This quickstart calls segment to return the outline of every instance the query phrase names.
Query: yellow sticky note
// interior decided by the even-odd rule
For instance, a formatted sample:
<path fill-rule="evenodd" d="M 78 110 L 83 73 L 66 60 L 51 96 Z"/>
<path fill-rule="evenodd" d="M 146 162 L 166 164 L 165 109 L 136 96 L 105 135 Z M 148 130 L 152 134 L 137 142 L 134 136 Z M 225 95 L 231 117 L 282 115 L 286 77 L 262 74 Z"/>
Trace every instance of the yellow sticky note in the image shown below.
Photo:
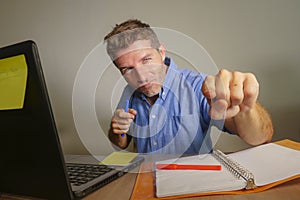
<path fill-rule="evenodd" d="M 126 165 L 132 161 L 138 154 L 138 153 L 120 152 L 113 152 L 103 160 L 102 160 L 101 164 L 110 165 Z"/>
<path fill-rule="evenodd" d="M 27 67 L 26 60 L 24 55 L 18 55 L 10 58 L 0 59 L 0 110 L 19 109 L 23 108 L 25 93 L 26 89 L 27 75 Z"/>

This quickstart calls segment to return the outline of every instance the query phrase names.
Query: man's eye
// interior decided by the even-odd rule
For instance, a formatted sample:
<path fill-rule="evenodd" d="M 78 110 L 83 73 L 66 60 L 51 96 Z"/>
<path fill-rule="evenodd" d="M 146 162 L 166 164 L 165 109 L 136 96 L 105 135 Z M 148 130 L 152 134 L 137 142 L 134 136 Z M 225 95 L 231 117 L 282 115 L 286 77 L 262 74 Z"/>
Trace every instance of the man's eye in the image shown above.
<path fill-rule="evenodd" d="M 125 67 L 127 68 L 123 68 L 120 70 L 122 74 L 125 74 L 129 72 L 134 68 L 132 67 Z"/>
<path fill-rule="evenodd" d="M 151 57 L 147 57 L 143 59 L 143 63 L 147 63 L 153 59 Z"/>

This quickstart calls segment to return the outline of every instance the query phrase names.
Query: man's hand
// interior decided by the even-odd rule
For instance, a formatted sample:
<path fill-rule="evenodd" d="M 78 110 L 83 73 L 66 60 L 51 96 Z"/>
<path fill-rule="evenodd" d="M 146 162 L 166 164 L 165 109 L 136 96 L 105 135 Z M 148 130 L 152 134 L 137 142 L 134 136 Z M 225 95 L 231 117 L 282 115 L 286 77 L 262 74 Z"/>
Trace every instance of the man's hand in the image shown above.
<path fill-rule="evenodd" d="M 257 100 L 259 92 L 259 85 L 254 75 L 250 73 L 232 72 L 225 70 L 220 70 L 216 76 L 208 76 L 204 82 L 202 87 L 202 91 L 210 105 L 210 115 L 212 119 L 220 120 L 225 118 L 225 122 L 224 126 L 229 130 L 236 133 L 246 142 L 252 145 L 256 145 L 268 142 L 272 139 L 273 131 L 272 121 L 267 111 L 259 104 Z"/>
<path fill-rule="evenodd" d="M 130 125 L 132 122 L 137 112 L 133 109 L 129 109 L 129 111 L 127 112 L 124 111 L 124 109 L 117 109 L 115 112 L 113 117 L 112 118 L 111 125 L 112 133 L 121 135 L 119 134 L 127 133 L 129 129 Z"/>
<path fill-rule="evenodd" d="M 218 120 L 231 118 L 235 116 L 240 112 L 249 110 L 254 107 L 256 103 L 259 91 L 259 85 L 254 75 L 250 73 L 232 72 L 223 69 L 215 76 L 208 76 L 204 82 L 202 87 L 202 91 L 211 106 L 210 111 L 211 118 Z"/>
<path fill-rule="evenodd" d="M 126 111 L 122 109 L 117 109 L 114 114 L 111 121 L 111 126 L 109 132 L 109 138 L 111 142 L 112 142 L 119 147 L 123 149 L 125 149 L 128 145 L 128 138 L 126 133 L 128 132 L 130 125 L 132 122 L 134 118 L 137 113 L 137 111 L 133 109 L 129 109 L 128 112 L 124 112 Z M 125 134 L 123 137 L 122 134 Z"/>

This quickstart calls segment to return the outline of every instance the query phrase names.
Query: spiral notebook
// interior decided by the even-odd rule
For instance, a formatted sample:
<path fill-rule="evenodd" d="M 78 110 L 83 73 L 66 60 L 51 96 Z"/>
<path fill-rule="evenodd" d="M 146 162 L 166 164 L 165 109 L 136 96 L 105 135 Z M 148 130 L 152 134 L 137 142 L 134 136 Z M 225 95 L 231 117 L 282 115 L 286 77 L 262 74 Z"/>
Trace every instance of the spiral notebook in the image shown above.
<path fill-rule="evenodd" d="M 132 195 L 132 199 L 140 199 L 140 197 L 151 199 L 163 198 L 166 199 L 174 199 L 182 197 L 188 197 L 221 194 L 243 194 L 263 191 L 270 188 L 283 183 L 300 177 L 300 144 L 289 140 L 286 140 L 277 144 L 271 143 L 226 155 L 220 151 L 216 151 L 212 154 L 184 157 L 177 159 L 163 160 L 155 164 L 174 164 L 204 165 L 222 165 L 222 170 L 169 170 L 157 169 L 153 172 L 149 172 L 155 165 L 149 163 L 142 166 L 141 171 L 146 171 L 146 173 L 139 173 L 134 190 Z"/>
<path fill-rule="evenodd" d="M 159 162 L 165 164 L 171 163 L 182 164 L 195 164 L 199 165 L 203 164 L 208 165 L 221 163 L 223 169 L 219 171 L 211 170 L 156 170 L 156 196 L 161 197 L 170 196 L 200 192 L 211 192 L 228 191 L 246 189 L 251 189 L 284 179 L 295 175 L 300 174 L 300 152 L 298 151 L 270 143 L 235 153 L 226 155 L 219 150 L 214 150 L 212 154 L 201 155 L 186 157 Z"/>

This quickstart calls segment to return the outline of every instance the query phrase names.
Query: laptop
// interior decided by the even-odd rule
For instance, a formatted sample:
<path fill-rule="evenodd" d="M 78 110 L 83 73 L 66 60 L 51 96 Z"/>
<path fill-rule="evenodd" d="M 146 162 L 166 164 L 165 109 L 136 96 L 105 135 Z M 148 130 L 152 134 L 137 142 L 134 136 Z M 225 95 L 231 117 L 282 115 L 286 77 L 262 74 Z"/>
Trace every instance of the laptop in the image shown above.
<path fill-rule="evenodd" d="M 100 165 L 98 161 L 91 156 L 80 163 L 74 162 L 80 160 L 73 156 L 70 163 L 66 163 L 65 157 L 63 154 L 49 99 L 36 43 L 33 41 L 26 41 L 0 48 L 0 161 L 0 193 L 10 194 L 45 199 L 79 199 L 114 180 L 137 167 L 143 160 L 142 156 L 136 157 L 132 162 L 125 166 L 112 166 Z M 77 180 L 77 175 L 81 176 Z"/>

